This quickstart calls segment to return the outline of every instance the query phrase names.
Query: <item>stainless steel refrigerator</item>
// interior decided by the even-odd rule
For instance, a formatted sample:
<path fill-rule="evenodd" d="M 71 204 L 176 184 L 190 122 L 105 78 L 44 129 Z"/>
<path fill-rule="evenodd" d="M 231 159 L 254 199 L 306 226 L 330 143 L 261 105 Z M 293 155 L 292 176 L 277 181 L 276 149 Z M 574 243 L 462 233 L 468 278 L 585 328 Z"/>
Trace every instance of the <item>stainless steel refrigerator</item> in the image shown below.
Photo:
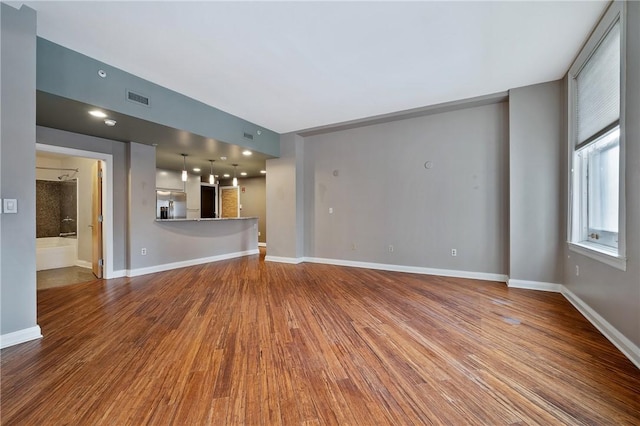
<path fill-rule="evenodd" d="M 162 207 L 167 208 L 167 215 L 166 219 L 186 219 L 187 215 L 186 198 L 186 192 L 162 191 L 156 191 L 157 196 L 156 219 L 162 219 Z"/>

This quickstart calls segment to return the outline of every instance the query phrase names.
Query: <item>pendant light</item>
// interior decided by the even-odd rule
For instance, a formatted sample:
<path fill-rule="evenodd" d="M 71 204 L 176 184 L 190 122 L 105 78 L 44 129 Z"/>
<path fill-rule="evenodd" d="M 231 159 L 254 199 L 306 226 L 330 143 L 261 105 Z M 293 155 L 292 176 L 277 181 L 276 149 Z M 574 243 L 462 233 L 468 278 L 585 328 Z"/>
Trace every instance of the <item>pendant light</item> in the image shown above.
<path fill-rule="evenodd" d="M 237 187 L 238 185 L 238 181 L 236 175 L 236 167 L 239 165 L 237 164 L 233 164 L 234 169 L 234 173 L 233 182 L 232 180 L 233 187 Z"/>
<path fill-rule="evenodd" d="M 213 171 L 213 162 L 216 160 L 209 160 L 210 164 L 210 168 L 209 183 L 210 184 L 212 185 L 215 184 L 215 177 Z"/>
<path fill-rule="evenodd" d="M 187 181 L 188 173 L 187 175 L 186 164 L 186 160 L 187 154 L 183 154 L 185 153 L 181 154 L 183 157 L 183 168 L 181 178 L 182 181 L 185 182 Z"/>

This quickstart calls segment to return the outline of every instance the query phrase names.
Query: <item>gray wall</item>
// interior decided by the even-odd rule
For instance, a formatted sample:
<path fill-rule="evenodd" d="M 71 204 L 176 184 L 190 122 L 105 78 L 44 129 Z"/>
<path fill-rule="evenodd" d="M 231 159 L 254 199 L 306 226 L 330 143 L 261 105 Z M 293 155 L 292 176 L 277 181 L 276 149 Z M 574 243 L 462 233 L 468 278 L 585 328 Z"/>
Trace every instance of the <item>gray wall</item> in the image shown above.
<path fill-rule="evenodd" d="M 626 162 L 625 166 L 626 196 L 626 212 L 627 271 L 622 271 L 571 251 L 566 250 L 567 259 L 564 277 L 564 282 L 566 286 L 636 345 L 640 347 L 640 119 L 640 43 L 640 2 L 627 2 L 627 24 L 626 91 Z M 575 265 L 579 265 L 580 275 L 575 275 Z M 563 213 L 566 218 L 567 204 Z"/>
<path fill-rule="evenodd" d="M 265 177 L 256 177 L 254 178 L 245 178 L 239 179 L 240 195 L 240 202 L 242 206 L 240 213 L 240 217 L 258 217 L 258 230 L 260 234 L 258 237 L 258 241 L 265 244 L 267 240 L 266 223 L 266 181 Z M 244 187 L 245 192 L 241 192 Z"/>
<path fill-rule="evenodd" d="M 126 269 L 128 253 L 126 235 L 128 231 L 126 214 L 128 193 L 127 186 L 128 167 L 126 153 L 127 144 L 121 142 L 54 129 L 36 126 L 36 141 L 42 144 L 75 149 L 112 155 L 113 165 L 113 239 L 113 249 L 114 253 L 113 266 L 114 271 L 121 271 Z M 91 184 L 91 179 L 84 167 L 79 178 Z M 92 250 L 90 246 L 83 245 L 83 251 Z M 81 260 L 90 261 L 91 255 L 87 260 L 85 255 Z M 82 227 L 87 224 L 83 220 Z"/>
<path fill-rule="evenodd" d="M 304 257 L 304 197 L 303 178 L 304 140 L 301 136 L 293 134 L 281 135 L 281 157 L 277 159 L 271 159 L 266 161 L 267 173 L 266 180 L 267 228 L 269 235 L 269 239 L 267 243 L 267 257 L 300 258 Z"/>
<path fill-rule="evenodd" d="M 563 124 L 563 86 L 561 81 L 547 83 L 509 90 L 509 222 L 510 228 L 509 279 L 554 283 L 563 283 L 563 247 L 566 241 L 563 190 L 567 178 L 563 175 L 566 147 L 566 141 L 562 134 Z"/>
<path fill-rule="evenodd" d="M 304 142 L 305 221 L 305 256 L 487 273 L 506 274 L 508 241 L 508 167 L 508 108 L 506 102 L 489 105 L 307 137 Z M 451 257 L 451 248 L 457 249 L 457 257 Z M 432 168 L 424 168 L 427 161 L 431 162 Z M 388 245 L 394 245 L 394 252 L 389 252 Z"/>
<path fill-rule="evenodd" d="M 0 76 L 1 93 L 0 100 L 1 122 L 0 143 L 1 159 L 0 182 L 1 198 L 17 198 L 18 214 L 0 214 L 1 228 L 0 243 L 2 256 L 0 262 L 0 297 L 1 301 L 0 334 L 6 334 L 36 326 L 36 272 L 35 249 L 35 122 L 36 104 L 35 100 L 36 32 L 36 12 L 24 6 L 19 11 L 1 3 L 0 40 L 1 67 Z"/>

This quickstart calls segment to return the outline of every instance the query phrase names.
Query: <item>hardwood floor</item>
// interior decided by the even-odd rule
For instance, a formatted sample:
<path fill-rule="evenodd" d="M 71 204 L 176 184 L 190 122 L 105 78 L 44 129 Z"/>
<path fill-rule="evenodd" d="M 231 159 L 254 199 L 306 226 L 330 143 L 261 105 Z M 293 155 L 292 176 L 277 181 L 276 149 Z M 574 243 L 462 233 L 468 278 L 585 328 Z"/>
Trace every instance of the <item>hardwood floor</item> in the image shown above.
<path fill-rule="evenodd" d="M 38 291 L 38 320 L 45 338 L 2 350 L 1 419 L 5 425 L 74 424 L 278 425 L 483 424 L 487 425 L 544 424 L 640 424 L 640 371 L 595 329 L 559 294 L 512 289 L 498 283 L 309 264 L 294 265 L 266 263 L 254 256 L 144 276 L 93 282 Z"/>

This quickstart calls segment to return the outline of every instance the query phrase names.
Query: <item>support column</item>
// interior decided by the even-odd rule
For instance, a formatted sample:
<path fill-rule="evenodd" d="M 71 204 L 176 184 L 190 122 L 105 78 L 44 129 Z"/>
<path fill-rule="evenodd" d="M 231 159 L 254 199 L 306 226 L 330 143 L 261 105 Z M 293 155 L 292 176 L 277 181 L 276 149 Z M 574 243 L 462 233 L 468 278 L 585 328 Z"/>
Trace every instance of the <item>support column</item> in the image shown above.
<path fill-rule="evenodd" d="M 298 263 L 302 261 L 304 256 L 304 191 L 303 178 L 304 138 L 296 134 L 281 135 L 280 158 L 267 160 L 266 192 L 267 196 L 267 261 L 273 261 L 291 263 Z"/>

